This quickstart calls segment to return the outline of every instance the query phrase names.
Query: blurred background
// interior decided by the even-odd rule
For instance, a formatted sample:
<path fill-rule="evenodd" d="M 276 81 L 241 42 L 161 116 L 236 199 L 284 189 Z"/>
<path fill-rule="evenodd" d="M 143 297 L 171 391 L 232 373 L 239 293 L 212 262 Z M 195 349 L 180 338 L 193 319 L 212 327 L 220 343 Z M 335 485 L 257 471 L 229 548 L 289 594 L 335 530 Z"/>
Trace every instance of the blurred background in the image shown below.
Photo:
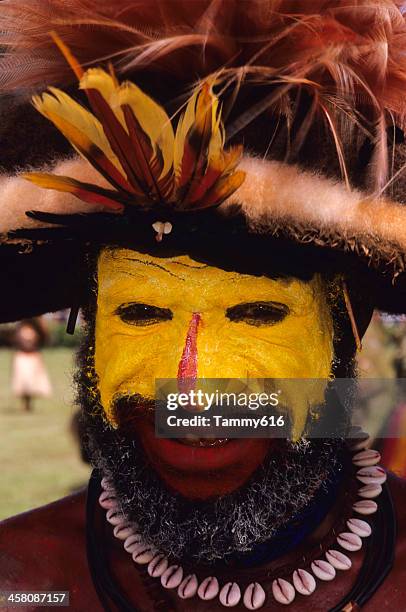
<path fill-rule="evenodd" d="M 73 336 L 66 334 L 67 312 L 60 312 L 17 324 L 0 325 L 0 430 L 1 434 L 0 455 L 1 474 L 0 483 L 0 520 L 57 499 L 86 485 L 91 469 L 82 459 L 78 441 L 73 379 L 75 351 L 80 341 L 80 322 Z M 359 375 L 364 379 L 387 379 L 406 378 L 406 318 L 375 315 L 363 343 L 363 348 L 358 358 Z M 363 415 L 363 426 L 373 437 L 383 456 L 383 462 L 400 475 L 406 476 L 406 406 L 398 403 L 390 393 L 382 393 L 378 387 Z"/>
<path fill-rule="evenodd" d="M 80 341 L 80 323 L 73 336 L 66 333 L 67 312 L 59 312 L 34 321 L 39 324 L 39 329 L 32 329 L 30 320 L 27 325 L 15 324 L 0 325 L 0 430 L 1 434 L 0 455 L 1 474 L 0 481 L 0 520 L 10 516 L 49 502 L 75 491 L 86 484 L 90 471 L 89 466 L 82 461 L 75 431 L 75 416 L 73 375 L 75 351 Z"/>

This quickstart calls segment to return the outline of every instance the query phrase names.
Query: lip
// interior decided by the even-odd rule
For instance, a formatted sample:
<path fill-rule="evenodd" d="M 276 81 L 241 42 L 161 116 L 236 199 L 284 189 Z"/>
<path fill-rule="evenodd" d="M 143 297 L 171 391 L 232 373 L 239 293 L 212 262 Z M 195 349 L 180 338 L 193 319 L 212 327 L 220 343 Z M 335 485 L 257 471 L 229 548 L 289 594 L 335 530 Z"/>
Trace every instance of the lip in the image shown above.
<path fill-rule="evenodd" d="M 151 414 L 141 416 L 137 419 L 136 432 L 143 446 L 146 455 L 152 466 L 170 488 L 190 499 L 206 499 L 231 493 L 243 485 L 251 476 L 264 460 L 271 446 L 276 440 L 249 438 L 223 441 L 214 445 L 206 446 L 185 444 L 183 440 L 160 438 L 156 438 L 154 425 Z"/>
<path fill-rule="evenodd" d="M 177 441 L 184 445 L 188 446 L 201 447 L 216 447 L 223 446 L 229 442 L 229 438 L 221 438 L 223 439 L 215 438 L 198 438 L 194 436 L 191 436 L 186 438 L 177 439 Z"/>
<path fill-rule="evenodd" d="M 215 470 L 223 470 L 237 465 L 244 460 L 248 453 L 252 453 L 258 445 L 258 439 L 235 439 L 229 440 L 225 443 L 211 446 L 198 446 L 186 444 L 174 439 L 155 438 L 155 432 L 148 422 L 141 423 L 141 420 L 138 424 L 138 431 L 145 450 L 149 456 L 170 468 L 178 470 L 185 473 L 208 472 Z"/>
<path fill-rule="evenodd" d="M 182 439 L 170 439 L 158 438 L 155 434 L 154 411 L 139 406 L 131 408 L 129 404 L 128 411 L 132 418 L 123 419 L 124 415 L 121 411 L 121 422 L 118 418 L 119 425 L 125 429 L 127 435 L 132 434 L 138 438 L 143 447 L 146 456 L 151 466 L 159 475 L 169 488 L 191 499 L 206 499 L 218 497 L 231 492 L 242 486 L 262 463 L 270 449 L 281 440 L 260 438 L 221 440 L 211 441 L 205 440 L 203 444 Z"/>

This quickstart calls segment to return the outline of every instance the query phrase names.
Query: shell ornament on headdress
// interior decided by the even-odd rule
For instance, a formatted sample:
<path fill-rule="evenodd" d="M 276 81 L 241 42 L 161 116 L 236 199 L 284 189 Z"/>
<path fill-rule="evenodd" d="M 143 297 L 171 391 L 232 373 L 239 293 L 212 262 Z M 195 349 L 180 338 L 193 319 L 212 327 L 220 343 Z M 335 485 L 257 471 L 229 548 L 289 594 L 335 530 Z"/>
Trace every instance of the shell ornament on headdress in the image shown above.
<path fill-rule="evenodd" d="M 245 173 L 236 169 L 242 153 L 242 146 L 236 146 L 224 151 L 225 135 L 217 96 L 213 92 L 214 78 L 205 80 L 197 87 L 187 103 L 174 131 L 173 124 L 164 109 L 131 82 L 118 83 L 112 67 L 109 73 L 99 68 L 92 68 L 85 72 L 65 45 L 56 34 L 51 34 L 79 79 L 79 87 L 86 93 L 92 113 L 58 88 L 49 87 L 49 92 L 33 98 L 34 107 L 55 125 L 81 156 L 85 158 L 109 184 L 105 187 L 79 181 L 69 177 L 37 172 L 25 174 L 25 178 L 41 187 L 70 193 L 89 204 L 98 204 L 113 212 L 131 215 L 131 209 L 165 209 L 177 211 L 199 210 L 218 206 L 244 182 Z M 157 220 L 153 225 L 159 240 L 172 229 L 169 222 Z M 47 214 L 47 221 L 58 221 L 58 215 Z M 30 212 L 30 217 L 39 218 L 40 213 Z"/>

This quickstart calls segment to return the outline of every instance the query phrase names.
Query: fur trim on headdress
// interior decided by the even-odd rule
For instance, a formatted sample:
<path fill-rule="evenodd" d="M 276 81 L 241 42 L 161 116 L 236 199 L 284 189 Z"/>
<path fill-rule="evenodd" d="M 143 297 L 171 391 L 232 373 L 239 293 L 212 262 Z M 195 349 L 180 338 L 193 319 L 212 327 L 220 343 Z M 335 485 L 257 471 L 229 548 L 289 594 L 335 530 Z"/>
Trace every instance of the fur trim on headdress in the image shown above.
<path fill-rule="evenodd" d="M 318 245 L 355 253 L 370 265 L 394 278 L 406 270 L 406 207 L 386 199 L 373 200 L 360 191 L 349 191 L 341 184 L 314 173 L 305 172 L 296 166 L 291 166 L 281 163 L 246 157 L 241 161 L 240 168 L 246 172 L 246 181 L 219 209 L 226 214 L 238 204 L 253 231 L 289 237 L 299 242 L 306 243 L 312 242 Z M 0 218 L 0 232 L 5 233 L 16 229 L 41 227 L 40 223 L 26 217 L 27 202 L 35 202 L 35 210 L 57 214 L 97 213 L 104 210 L 103 206 L 85 204 L 70 194 L 46 190 L 31 184 L 18 176 L 0 182 L 0 199 L 8 202 Z M 97 172 L 81 159 L 59 163 L 54 173 L 68 174 L 82 181 L 103 185 L 103 180 Z"/>
<path fill-rule="evenodd" d="M 386 272 L 394 278 L 406 270 L 406 206 L 386 199 L 372 199 L 366 194 L 356 190 L 347 190 L 342 183 L 328 179 L 315 173 L 305 172 L 295 166 L 249 158 L 245 158 L 241 164 L 247 176 L 246 181 L 224 206 L 225 210 L 234 203 L 243 203 L 243 210 L 253 230 L 292 238 L 303 243 L 310 243 L 355 253 L 372 266 Z"/>

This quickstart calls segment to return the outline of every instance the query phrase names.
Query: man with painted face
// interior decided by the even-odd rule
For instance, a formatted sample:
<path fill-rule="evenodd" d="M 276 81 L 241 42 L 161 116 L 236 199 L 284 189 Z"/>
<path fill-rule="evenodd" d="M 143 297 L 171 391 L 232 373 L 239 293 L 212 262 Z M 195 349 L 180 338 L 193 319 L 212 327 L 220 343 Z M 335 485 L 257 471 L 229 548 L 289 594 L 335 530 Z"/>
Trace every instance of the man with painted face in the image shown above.
<path fill-rule="evenodd" d="M 325 402 L 326 381 L 354 376 L 354 356 L 374 309 L 405 311 L 405 216 L 401 179 L 406 68 L 403 50 L 406 28 L 398 3 L 248 1 L 154 2 L 30 1 L 4 2 L 0 42 L 9 48 L 0 66 L 7 98 L 3 98 L 1 208 L 3 298 L 0 313 L 3 322 L 71 306 L 70 331 L 80 307 L 86 324 L 76 377 L 87 446 L 95 468 L 87 490 L 3 523 L 0 528 L 0 590 L 69 590 L 72 610 L 219 610 L 224 609 L 359 610 L 403 609 L 402 575 L 405 565 L 405 485 L 379 468 L 379 455 L 361 433 L 354 441 L 348 408 Z M 282 413 L 287 425 L 284 437 L 208 437 L 157 438 L 154 427 L 156 380 L 173 380 L 177 390 L 194 389 L 198 382 L 224 378 L 230 381 L 288 380 Z M 314 427 L 332 417 L 345 433 L 331 438 L 311 436 Z M 307 392 L 299 383 L 304 380 L 325 381 Z M 24 93 L 34 91 L 33 107 L 24 103 Z"/>

